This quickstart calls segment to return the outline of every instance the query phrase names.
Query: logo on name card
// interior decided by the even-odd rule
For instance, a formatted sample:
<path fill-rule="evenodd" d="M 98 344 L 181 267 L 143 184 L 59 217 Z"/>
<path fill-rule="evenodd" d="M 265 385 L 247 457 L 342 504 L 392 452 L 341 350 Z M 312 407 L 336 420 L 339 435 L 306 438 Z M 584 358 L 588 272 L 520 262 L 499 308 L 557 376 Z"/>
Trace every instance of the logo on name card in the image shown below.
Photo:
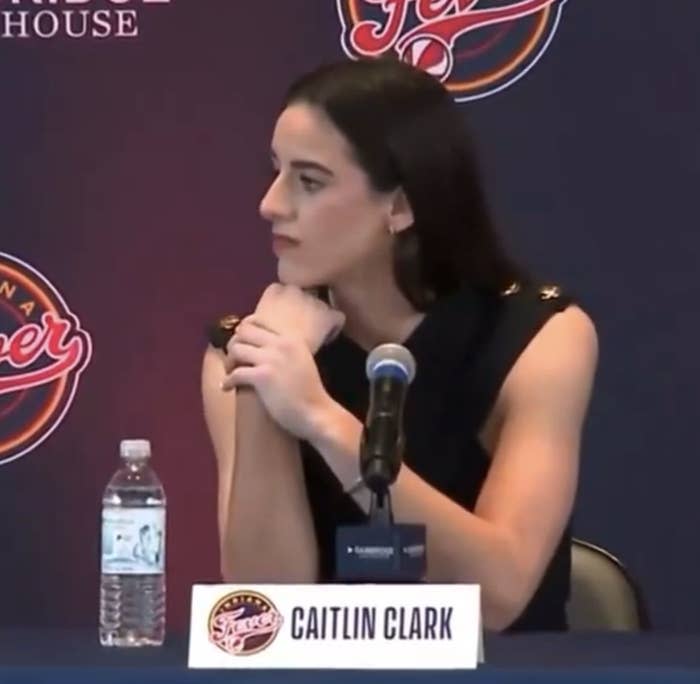
<path fill-rule="evenodd" d="M 47 40 L 59 38 L 73 40 L 133 39 L 140 35 L 142 11 L 152 5 L 170 4 L 172 0 L 6 0 L 7 8 L 0 11 L 0 39 L 26 40 L 31 39 Z"/>
<path fill-rule="evenodd" d="M 90 361 L 92 350 L 91 338 L 83 328 L 78 318 L 70 309 L 57 288 L 40 272 L 25 262 L 13 256 L 0 252 L 0 465 L 8 463 L 30 452 L 46 440 L 60 425 L 66 416 L 75 397 L 81 374 Z"/>
<path fill-rule="evenodd" d="M 504 90 L 526 75 L 539 61 L 549 47 L 559 24 L 566 0 L 336 0 L 338 13 L 342 26 L 341 45 L 350 58 L 373 57 L 393 53 L 406 62 L 423 69 L 442 81 L 458 102 L 482 98 Z"/>
<path fill-rule="evenodd" d="M 226 595 L 216 603 L 210 614 L 208 624 L 210 641 L 223 651 L 234 656 L 246 656 L 260 652 L 269 647 L 277 635 L 283 622 L 282 615 L 268 598 L 262 594 L 250 591 L 237 591 Z"/>

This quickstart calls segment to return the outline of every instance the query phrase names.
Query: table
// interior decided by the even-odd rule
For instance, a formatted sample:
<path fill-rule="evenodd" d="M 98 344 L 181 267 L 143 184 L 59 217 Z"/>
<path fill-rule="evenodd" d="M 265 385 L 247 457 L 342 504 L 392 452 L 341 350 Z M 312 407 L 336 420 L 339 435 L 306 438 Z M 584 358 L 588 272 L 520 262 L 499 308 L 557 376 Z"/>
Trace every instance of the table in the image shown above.
<path fill-rule="evenodd" d="M 485 645 L 487 663 L 475 672 L 414 672 L 304 671 L 199 671 L 186 669 L 187 646 L 185 637 L 170 637 L 161 649 L 103 649 L 97 644 L 97 631 L 41 630 L 0 630 L 0 684 L 15 682 L 22 684 L 92 684 L 98 682 L 108 684 L 205 684 L 223 682 L 241 684 L 395 684 L 456 684 L 461 681 L 479 684 L 630 684 L 641 683 L 700 684 L 700 635 L 646 634 L 538 634 L 511 636 L 487 635 Z"/>

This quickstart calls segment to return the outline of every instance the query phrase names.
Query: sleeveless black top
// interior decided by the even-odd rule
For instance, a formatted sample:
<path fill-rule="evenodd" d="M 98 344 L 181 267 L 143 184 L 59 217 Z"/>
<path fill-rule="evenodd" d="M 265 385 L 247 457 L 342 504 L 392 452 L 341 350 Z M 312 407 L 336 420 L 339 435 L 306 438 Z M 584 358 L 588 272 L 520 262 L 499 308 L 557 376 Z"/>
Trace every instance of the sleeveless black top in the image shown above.
<path fill-rule="evenodd" d="M 408 392 L 404 416 L 406 438 L 405 463 L 431 485 L 468 510 L 473 510 L 490 466 L 490 458 L 479 442 L 478 435 L 509 372 L 525 348 L 551 316 L 567 307 L 572 302 L 555 286 L 538 287 L 515 284 L 500 294 L 484 293 L 465 288 L 437 302 L 403 344 L 411 351 L 417 362 L 416 376 Z M 319 549 L 321 582 L 333 582 L 335 575 L 335 532 L 339 525 L 363 523 L 367 517 L 342 487 L 322 457 L 307 442 L 301 442 L 301 449 L 307 492 Z M 368 408 L 369 388 L 365 373 L 366 352 L 343 334 L 315 355 L 319 371 L 328 393 L 363 422 Z M 571 527 L 568 523 L 538 588 L 526 608 L 508 631 L 545 630 L 563 630 L 567 628 L 565 609 L 569 594 Z M 209 341 L 224 350 L 240 319 L 232 314 L 223 318 L 208 329 Z"/>
<path fill-rule="evenodd" d="M 502 294 L 483 294 L 466 288 L 437 302 L 410 336 L 403 343 L 415 356 L 417 372 L 408 392 L 404 414 L 406 439 L 405 462 L 421 478 L 466 509 L 473 510 L 491 463 L 477 436 L 492 407 L 501 386 L 520 354 L 548 319 L 571 302 L 554 286 L 540 287 L 515 285 Z M 319 548 L 321 582 L 332 582 L 335 574 L 335 530 L 339 525 L 362 523 L 367 516 L 344 490 L 321 456 L 305 441 L 301 447 L 307 491 Z M 318 351 L 316 359 L 323 382 L 330 395 L 363 422 L 368 407 L 369 387 L 365 372 L 366 352 L 343 334 Z M 519 619 L 510 627 L 510 631 L 566 629 L 565 605 L 568 598 L 570 570 L 570 529 L 569 524 L 534 596 Z"/>

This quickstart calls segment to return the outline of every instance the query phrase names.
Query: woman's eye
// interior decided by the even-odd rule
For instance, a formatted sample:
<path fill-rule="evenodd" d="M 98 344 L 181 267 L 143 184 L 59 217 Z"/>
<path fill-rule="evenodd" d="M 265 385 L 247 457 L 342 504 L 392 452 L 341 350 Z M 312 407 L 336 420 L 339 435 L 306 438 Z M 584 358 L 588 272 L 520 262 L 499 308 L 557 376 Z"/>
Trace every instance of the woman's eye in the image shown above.
<path fill-rule="evenodd" d="M 300 175 L 300 181 L 302 186 L 306 191 L 311 192 L 318 190 L 322 187 L 322 183 L 316 179 L 309 177 L 310 176 Z"/>

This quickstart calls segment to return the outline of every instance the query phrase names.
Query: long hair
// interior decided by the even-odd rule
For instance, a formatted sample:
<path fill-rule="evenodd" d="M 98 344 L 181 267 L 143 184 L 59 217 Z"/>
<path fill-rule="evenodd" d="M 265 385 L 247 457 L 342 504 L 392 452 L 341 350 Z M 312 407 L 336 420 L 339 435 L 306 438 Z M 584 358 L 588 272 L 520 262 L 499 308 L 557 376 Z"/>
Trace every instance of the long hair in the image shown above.
<path fill-rule="evenodd" d="M 368 175 L 372 187 L 380 193 L 402 188 L 414 215 L 413 225 L 395 236 L 394 273 L 398 288 L 417 310 L 426 310 L 431 302 L 467 284 L 480 290 L 499 291 L 527 277 L 507 256 L 495 231 L 480 178 L 474 149 L 465 127 L 463 115 L 444 86 L 432 76 L 393 57 L 384 57 L 328 64 L 306 74 L 292 84 L 284 100 L 284 107 L 301 102 L 320 108 L 348 141 L 358 163 Z"/>

